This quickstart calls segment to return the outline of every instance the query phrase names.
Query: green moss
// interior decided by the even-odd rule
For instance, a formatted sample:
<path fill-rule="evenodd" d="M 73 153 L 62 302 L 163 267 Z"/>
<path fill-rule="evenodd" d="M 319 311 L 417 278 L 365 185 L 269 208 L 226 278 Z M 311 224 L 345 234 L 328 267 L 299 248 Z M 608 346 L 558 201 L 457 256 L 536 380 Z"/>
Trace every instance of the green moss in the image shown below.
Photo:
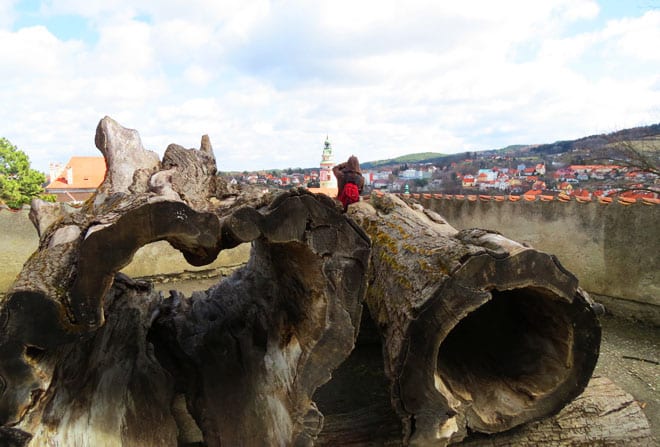
<path fill-rule="evenodd" d="M 399 253 L 398 241 L 394 240 L 388 233 L 381 230 L 377 224 L 371 222 L 365 226 L 365 230 L 371 239 L 373 247 L 379 247 L 387 250 L 395 255 Z"/>
<path fill-rule="evenodd" d="M 411 281 L 409 280 L 408 280 L 407 276 L 397 276 L 397 281 L 400 285 L 406 289 L 411 290 L 413 289 L 413 285 Z"/>
<path fill-rule="evenodd" d="M 436 269 L 428 262 L 424 259 L 420 259 L 419 258 L 418 263 L 420 270 L 425 272 L 434 273 Z"/>
<path fill-rule="evenodd" d="M 393 230 L 393 232 L 398 233 L 401 239 L 404 240 L 408 239 L 412 236 L 406 230 L 399 225 L 396 224 L 392 222 L 385 222 L 386 226 Z"/>

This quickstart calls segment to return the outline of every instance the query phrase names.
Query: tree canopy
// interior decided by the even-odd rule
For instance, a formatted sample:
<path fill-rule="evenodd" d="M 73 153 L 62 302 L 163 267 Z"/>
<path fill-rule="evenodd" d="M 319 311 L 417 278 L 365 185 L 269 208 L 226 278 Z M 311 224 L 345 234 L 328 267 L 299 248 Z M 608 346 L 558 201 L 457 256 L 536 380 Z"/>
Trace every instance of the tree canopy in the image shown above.
<path fill-rule="evenodd" d="M 0 203 L 4 203 L 11 208 L 18 208 L 25 204 L 29 204 L 32 198 L 39 196 L 43 193 L 43 184 L 45 180 L 44 174 L 31 168 L 28 156 L 5 138 L 0 137 Z"/>

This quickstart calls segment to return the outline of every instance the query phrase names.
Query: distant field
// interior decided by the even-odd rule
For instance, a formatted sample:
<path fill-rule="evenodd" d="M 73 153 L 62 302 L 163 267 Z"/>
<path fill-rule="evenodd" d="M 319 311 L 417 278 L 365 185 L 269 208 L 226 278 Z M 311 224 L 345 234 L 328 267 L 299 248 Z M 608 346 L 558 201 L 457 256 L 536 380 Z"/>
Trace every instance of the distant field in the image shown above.
<path fill-rule="evenodd" d="M 660 152 L 660 134 L 652 136 L 635 140 L 632 140 L 628 142 L 632 148 L 641 152 Z M 618 143 L 614 143 L 608 146 L 616 147 Z"/>
<path fill-rule="evenodd" d="M 431 152 L 425 152 L 419 153 L 409 154 L 402 156 L 390 159 L 379 160 L 361 163 L 361 168 L 371 168 L 379 166 L 388 165 L 408 163 L 417 163 L 432 159 L 442 158 L 447 156 L 446 154 Z"/>

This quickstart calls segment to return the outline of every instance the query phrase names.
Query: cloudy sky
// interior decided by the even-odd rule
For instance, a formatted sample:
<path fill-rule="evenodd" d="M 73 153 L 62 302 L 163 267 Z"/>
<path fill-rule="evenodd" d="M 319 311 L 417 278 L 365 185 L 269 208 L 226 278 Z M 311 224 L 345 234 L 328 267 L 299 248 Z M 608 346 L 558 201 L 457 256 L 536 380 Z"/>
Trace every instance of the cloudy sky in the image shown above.
<path fill-rule="evenodd" d="M 501 147 L 511 144 L 543 143 L 660 122 L 660 1 L 654 0 L 442 0 L 428 1 L 348 0 L 313 1 L 263 0 L 108 0 L 0 0 L 0 134 L 29 155 L 34 168 L 47 172 L 49 162 L 66 162 L 72 155 L 101 155 L 94 146 L 94 131 L 99 120 L 106 115 L 140 132 L 144 146 L 161 154 L 170 142 L 197 148 L 202 134 L 210 134 L 220 171 L 318 166 L 326 134 L 331 140 L 337 161 L 355 153 L 364 162 L 424 151 L 452 153 Z"/>

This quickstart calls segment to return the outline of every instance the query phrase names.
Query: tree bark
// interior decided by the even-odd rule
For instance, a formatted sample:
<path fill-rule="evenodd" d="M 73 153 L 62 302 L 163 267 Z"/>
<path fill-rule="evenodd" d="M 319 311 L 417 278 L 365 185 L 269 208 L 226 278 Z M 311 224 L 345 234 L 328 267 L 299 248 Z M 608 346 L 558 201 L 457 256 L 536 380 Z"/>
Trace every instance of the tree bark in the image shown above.
<path fill-rule="evenodd" d="M 554 416 L 528 423 L 504 432 L 492 434 L 472 434 L 462 441 L 452 445 L 458 447 L 506 447 L 581 446 L 586 447 L 603 446 L 622 447 L 626 446 L 641 447 L 655 445 L 647 419 L 637 401 L 607 378 L 593 377 L 584 392 Z M 374 397 L 349 411 L 338 411 L 327 405 L 330 398 L 324 391 L 325 387 L 332 388 L 334 401 L 342 399 L 341 388 L 333 380 L 320 390 L 317 401 L 325 416 L 324 426 L 316 445 L 326 447 L 342 445 L 348 447 L 387 446 L 398 447 L 403 445 L 400 433 L 400 424 L 396 424 L 396 415 L 388 412 L 384 400 Z M 347 367 L 355 374 L 358 361 L 348 358 L 355 365 L 342 365 L 337 374 L 342 374 Z"/>

